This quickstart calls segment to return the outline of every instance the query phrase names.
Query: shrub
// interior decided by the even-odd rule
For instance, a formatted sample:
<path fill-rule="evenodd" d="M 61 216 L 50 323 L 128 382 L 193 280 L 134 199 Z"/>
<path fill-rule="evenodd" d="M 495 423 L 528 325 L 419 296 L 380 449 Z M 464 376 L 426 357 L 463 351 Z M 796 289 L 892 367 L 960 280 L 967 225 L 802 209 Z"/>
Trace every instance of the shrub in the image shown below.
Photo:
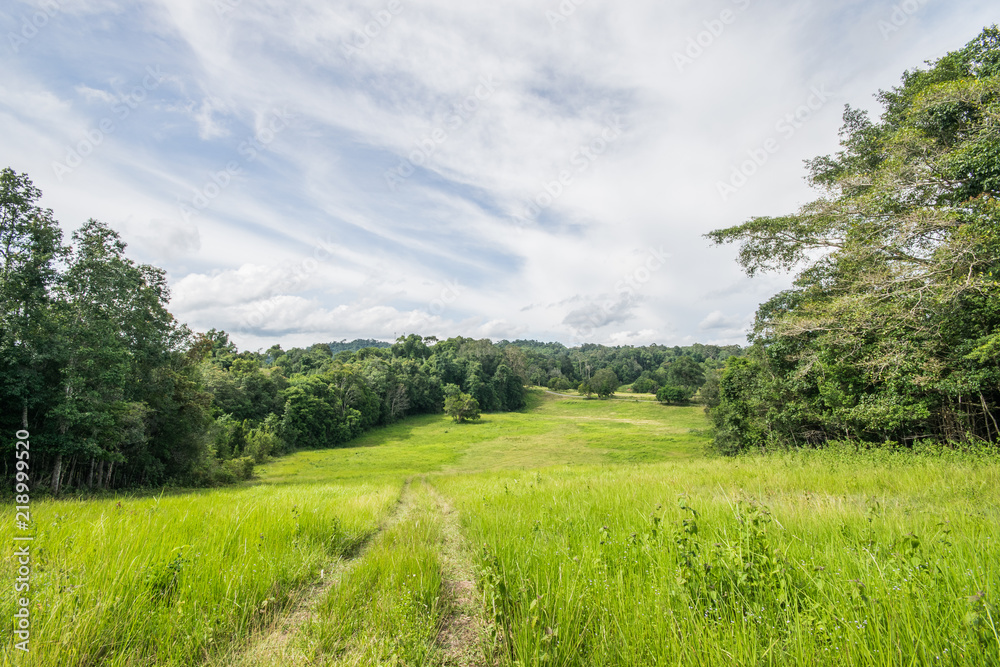
<path fill-rule="evenodd" d="M 479 402 L 469 394 L 461 393 L 449 395 L 445 400 L 445 412 L 451 416 L 454 421 L 459 423 L 469 420 L 476 420 L 480 418 L 480 409 Z"/>
<path fill-rule="evenodd" d="M 687 389 L 673 385 L 666 385 L 657 390 L 656 399 L 662 403 L 682 403 L 687 401 L 691 395 Z"/>
<path fill-rule="evenodd" d="M 229 460 L 222 463 L 219 477 L 221 481 L 227 478 L 231 481 L 246 480 L 252 478 L 254 467 L 254 462 L 253 458 L 245 456 Z"/>
<path fill-rule="evenodd" d="M 651 377 L 641 377 L 633 383 L 631 391 L 634 393 L 656 393 L 660 387 Z"/>

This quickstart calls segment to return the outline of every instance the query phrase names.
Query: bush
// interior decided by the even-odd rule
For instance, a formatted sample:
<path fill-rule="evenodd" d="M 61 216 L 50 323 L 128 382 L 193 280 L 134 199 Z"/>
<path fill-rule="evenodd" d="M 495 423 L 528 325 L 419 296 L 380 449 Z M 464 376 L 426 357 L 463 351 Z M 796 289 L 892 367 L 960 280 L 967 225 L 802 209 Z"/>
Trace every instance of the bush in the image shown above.
<path fill-rule="evenodd" d="M 480 409 L 479 402 L 474 398 L 468 394 L 462 393 L 456 393 L 448 396 L 445 400 L 445 412 L 451 416 L 454 421 L 460 423 L 469 420 L 478 420 L 480 417 Z"/>
<path fill-rule="evenodd" d="M 657 400 L 663 403 L 672 403 L 674 404 L 686 402 L 692 395 L 684 388 L 673 385 L 665 385 L 659 389 L 656 395 Z"/>
<path fill-rule="evenodd" d="M 573 388 L 573 384 L 563 377 L 554 377 L 549 380 L 547 387 L 553 391 L 565 391 Z"/>
<path fill-rule="evenodd" d="M 652 378 L 646 377 L 639 377 L 633 384 L 631 389 L 632 393 L 656 393 L 660 387 Z"/>
<path fill-rule="evenodd" d="M 247 480 L 252 477 L 254 468 L 254 462 L 253 458 L 245 456 L 223 462 L 219 473 L 217 476 L 218 481 L 225 483 L 230 483 L 234 481 Z"/>
<path fill-rule="evenodd" d="M 612 396 L 619 387 L 619 380 L 616 374 L 609 368 L 605 368 L 596 372 L 592 378 L 590 384 L 594 392 L 601 398 L 606 398 Z"/>
<path fill-rule="evenodd" d="M 253 459 L 255 463 L 263 463 L 272 455 L 284 453 L 287 447 L 286 443 L 277 433 L 279 426 L 275 415 L 269 415 L 268 420 L 260 426 L 249 431 L 246 436 L 245 454 Z"/>

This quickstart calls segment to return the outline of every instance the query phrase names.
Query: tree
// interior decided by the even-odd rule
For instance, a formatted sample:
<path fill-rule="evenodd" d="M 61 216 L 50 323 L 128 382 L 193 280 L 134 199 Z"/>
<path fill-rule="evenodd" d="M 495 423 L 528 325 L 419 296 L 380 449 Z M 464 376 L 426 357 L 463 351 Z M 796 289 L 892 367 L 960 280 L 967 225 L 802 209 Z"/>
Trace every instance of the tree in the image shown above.
<path fill-rule="evenodd" d="M 740 243 L 739 262 L 749 275 L 772 270 L 798 270 L 794 287 L 763 304 L 758 311 L 748 360 L 727 368 L 720 381 L 720 414 L 730 449 L 767 444 L 791 444 L 840 438 L 905 441 L 927 436 L 939 439 L 1000 438 L 995 412 L 1000 401 L 1000 365 L 996 364 L 1000 335 L 1000 137 L 996 120 L 1000 111 L 1000 33 L 994 25 L 963 48 L 929 64 L 929 69 L 906 72 L 899 87 L 878 94 L 884 108 L 880 120 L 872 121 L 864 111 L 846 108 L 840 153 L 811 160 L 808 179 L 823 195 L 793 215 L 757 218 L 707 235 L 717 243 Z M 753 380 L 745 374 L 751 368 L 762 377 Z"/>
<path fill-rule="evenodd" d="M 667 382 L 674 385 L 688 389 L 693 394 L 705 381 L 705 377 L 704 372 L 698 362 L 691 357 L 685 355 L 677 358 L 668 364 L 666 368 Z"/>
<path fill-rule="evenodd" d="M 31 427 L 33 450 L 43 454 L 46 449 L 46 436 L 29 423 L 29 413 L 44 408 L 55 367 L 51 341 L 53 335 L 52 314 L 53 288 L 58 277 L 57 262 L 65 253 L 61 240 L 61 232 L 50 211 L 42 209 L 36 204 L 42 195 L 26 174 L 17 174 L 9 167 L 0 171 L 0 402 L 6 407 L 0 421 L 10 432 Z"/>
<path fill-rule="evenodd" d="M 446 385 L 445 392 L 445 411 L 456 423 L 460 423 L 471 420 L 478 420 L 480 417 L 480 407 L 478 401 L 468 394 L 462 393 L 455 384 Z"/>
<path fill-rule="evenodd" d="M 656 393 L 660 387 L 655 380 L 647 370 L 637 379 L 632 383 L 632 393 Z"/>
<path fill-rule="evenodd" d="M 595 373 L 590 383 L 593 390 L 600 398 L 612 397 L 620 384 L 617 375 L 609 368 L 603 368 Z"/>
<path fill-rule="evenodd" d="M 662 403 L 669 403 L 674 404 L 683 403 L 690 399 L 691 395 L 685 388 L 672 385 L 665 385 L 657 391 L 656 396 L 657 400 Z"/>
<path fill-rule="evenodd" d="M 58 282 L 56 312 L 59 336 L 55 344 L 60 364 L 59 396 L 49 413 L 56 421 L 59 437 L 52 470 L 51 490 L 58 495 L 64 455 L 94 465 L 124 461 L 122 450 L 127 445 L 141 449 L 133 460 L 144 459 L 152 423 L 144 389 L 155 370 L 167 363 L 170 353 L 181 346 L 187 333 L 179 327 L 165 307 L 169 298 L 164 271 L 151 266 L 135 264 L 123 254 L 126 246 L 115 231 L 103 223 L 91 219 L 74 233 L 66 270 Z M 156 472 L 168 469 L 170 453 L 165 460 L 154 455 L 139 472 L 146 484 L 164 481 Z"/>

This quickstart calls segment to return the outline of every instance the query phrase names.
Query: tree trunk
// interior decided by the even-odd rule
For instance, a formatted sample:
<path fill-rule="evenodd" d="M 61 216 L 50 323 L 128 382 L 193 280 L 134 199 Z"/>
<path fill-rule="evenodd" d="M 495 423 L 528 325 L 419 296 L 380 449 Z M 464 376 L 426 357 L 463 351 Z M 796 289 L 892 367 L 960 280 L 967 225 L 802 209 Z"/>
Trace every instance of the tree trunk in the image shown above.
<path fill-rule="evenodd" d="M 60 482 L 62 467 L 62 454 L 60 453 L 56 456 L 51 479 L 51 487 L 53 496 L 58 496 L 60 489 Z"/>
<path fill-rule="evenodd" d="M 108 490 L 110 483 L 113 469 L 114 465 L 113 461 L 109 463 L 104 482 L 104 488 Z"/>
<path fill-rule="evenodd" d="M 87 485 L 89 490 L 93 490 L 93 483 L 95 467 L 95 459 L 91 457 L 88 476 Z"/>
<path fill-rule="evenodd" d="M 103 459 L 99 462 L 98 467 L 97 477 L 98 483 L 98 487 L 104 486 L 102 484 L 104 477 L 105 463 L 106 463 Z"/>
<path fill-rule="evenodd" d="M 22 428 L 27 431 L 28 429 L 28 409 L 27 398 L 24 398 L 22 404 Z"/>
<path fill-rule="evenodd" d="M 78 484 L 74 484 L 74 474 L 76 470 L 77 457 L 74 456 L 71 460 L 69 466 L 68 473 L 62 483 L 65 486 L 73 487 L 74 486 L 78 486 Z"/>

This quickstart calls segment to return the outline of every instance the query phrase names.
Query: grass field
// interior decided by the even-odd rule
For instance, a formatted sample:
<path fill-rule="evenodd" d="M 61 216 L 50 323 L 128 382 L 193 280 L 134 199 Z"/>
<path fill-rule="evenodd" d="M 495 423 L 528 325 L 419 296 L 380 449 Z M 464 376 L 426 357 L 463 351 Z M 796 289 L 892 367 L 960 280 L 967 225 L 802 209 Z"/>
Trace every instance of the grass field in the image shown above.
<path fill-rule="evenodd" d="M 1000 465 L 995 458 L 962 454 L 825 451 L 723 459 L 708 453 L 709 426 L 700 407 L 665 407 L 648 401 L 565 398 L 533 390 L 528 410 L 484 416 L 481 423 L 456 425 L 443 416 L 418 417 L 368 435 L 343 448 L 299 453 L 268 464 L 253 484 L 242 488 L 96 500 L 39 501 L 34 504 L 31 653 L 14 652 L 5 622 L 3 663 L 22 665 L 618 665 L 840 665 L 1000 664 L 997 592 L 1000 570 Z M 10 620 L 15 608 L 13 591 L 3 587 L 0 610 Z M 12 545 L 10 521 L 0 524 L 0 538 Z M 5 574 L 13 581 L 16 565 L 8 558 Z"/>

